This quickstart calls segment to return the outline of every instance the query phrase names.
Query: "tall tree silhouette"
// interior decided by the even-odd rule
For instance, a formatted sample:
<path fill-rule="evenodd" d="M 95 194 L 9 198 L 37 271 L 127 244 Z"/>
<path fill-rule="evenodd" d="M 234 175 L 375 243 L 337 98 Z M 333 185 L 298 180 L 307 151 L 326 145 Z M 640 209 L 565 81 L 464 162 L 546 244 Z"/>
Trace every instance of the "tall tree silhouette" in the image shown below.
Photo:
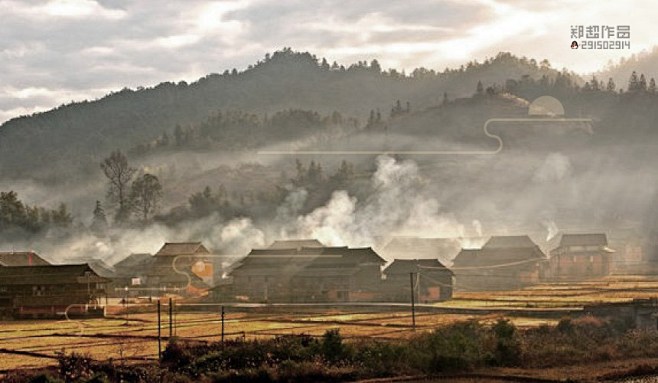
<path fill-rule="evenodd" d="M 143 223 L 147 223 L 155 212 L 157 211 L 159 203 L 162 197 L 162 187 L 157 177 L 147 173 L 135 180 L 132 184 L 130 195 L 132 209 L 139 217 Z"/>
<path fill-rule="evenodd" d="M 101 162 L 100 166 L 108 180 L 108 190 L 107 194 L 110 201 L 118 205 L 115 215 L 115 221 L 120 222 L 126 221 L 130 214 L 129 184 L 137 170 L 129 166 L 127 158 L 121 151 L 116 150 Z"/>

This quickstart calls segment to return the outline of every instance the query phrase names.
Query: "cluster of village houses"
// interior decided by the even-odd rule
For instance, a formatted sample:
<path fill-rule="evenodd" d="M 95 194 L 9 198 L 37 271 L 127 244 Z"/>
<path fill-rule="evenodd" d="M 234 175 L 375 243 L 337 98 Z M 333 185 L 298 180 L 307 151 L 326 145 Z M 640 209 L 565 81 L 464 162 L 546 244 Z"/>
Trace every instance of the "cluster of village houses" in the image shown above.
<path fill-rule="evenodd" d="M 462 248 L 463 241 L 455 239 L 401 237 L 392 238 L 376 249 L 326 246 L 316 240 L 294 240 L 276 241 L 266 248 L 251 250 L 246 256 L 226 267 L 226 257 L 214 254 L 200 242 L 165 243 L 156 254 L 132 254 L 112 266 L 95 259 L 83 264 L 53 265 L 34 252 L 0 252 L 0 314 L 22 317 L 55 316 L 65 314 L 71 316 L 101 312 L 109 297 L 125 300 L 169 296 L 194 296 L 216 301 L 277 302 L 408 302 L 412 293 L 417 302 L 437 302 L 451 299 L 454 290 L 514 290 L 545 281 L 590 279 L 610 275 L 616 257 L 636 257 L 632 249 L 619 254 L 610 248 L 605 234 L 589 234 L 560 234 L 551 244 L 541 247 L 528 236 L 492 236 L 477 248 Z"/>

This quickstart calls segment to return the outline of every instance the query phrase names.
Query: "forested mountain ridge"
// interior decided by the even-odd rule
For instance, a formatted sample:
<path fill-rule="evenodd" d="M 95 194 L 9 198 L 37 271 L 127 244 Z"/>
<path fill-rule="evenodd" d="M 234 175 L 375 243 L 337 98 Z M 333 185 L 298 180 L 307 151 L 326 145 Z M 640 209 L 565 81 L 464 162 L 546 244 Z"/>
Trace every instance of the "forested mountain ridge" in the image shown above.
<path fill-rule="evenodd" d="M 257 114 L 265 114 L 293 108 L 328 114 L 337 111 L 348 117 L 357 117 L 365 121 L 370 111 L 380 109 L 384 112 L 397 99 L 409 101 L 413 108 L 424 108 L 439 104 L 445 94 L 452 98 L 472 95 L 478 80 L 486 85 L 503 84 L 508 78 L 539 78 L 543 75 L 554 77 L 558 72 L 550 68 L 550 64 L 503 53 L 482 63 L 471 62 L 461 68 L 440 73 L 420 67 L 407 76 L 394 70 L 383 71 L 376 60 L 354 64 L 347 68 L 321 60 L 310 54 L 283 49 L 241 72 L 235 70 L 207 76 L 191 84 L 166 82 L 151 88 L 125 89 L 94 101 L 83 101 L 61 106 L 50 111 L 13 119 L 0 126 L 0 178 L 20 178 L 29 173 L 31 177 L 45 180 L 79 176 L 96 171 L 100 159 L 114 149 L 128 150 L 137 144 L 152 141 L 166 133 L 172 135 L 176 126 L 200 124 L 210 116 L 222 110 L 240 110 Z"/>

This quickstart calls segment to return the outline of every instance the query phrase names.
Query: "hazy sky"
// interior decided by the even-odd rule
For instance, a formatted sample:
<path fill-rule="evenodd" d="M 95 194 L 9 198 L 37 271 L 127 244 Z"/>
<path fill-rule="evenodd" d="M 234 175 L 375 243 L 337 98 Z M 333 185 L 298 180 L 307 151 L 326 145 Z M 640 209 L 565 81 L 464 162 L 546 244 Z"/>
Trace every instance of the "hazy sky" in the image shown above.
<path fill-rule="evenodd" d="M 475 59 L 480 61 L 501 51 L 552 61 L 553 67 L 565 67 L 581 72 L 595 71 L 612 60 L 651 48 L 654 44 L 655 2 L 648 0 L 626 1 L 611 0 L 527 1 L 516 0 L 358 1 L 269 0 L 204 1 L 124 0 L 0 0 L 0 122 L 19 115 L 48 109 L 73 100 L 91 99 L 124 87 L 151 86 L 163 81 L 193 81 L 206 74 L 232 68 L 243 69 L 269 52 L 288 46 L 344 64 L 377 58 L 384 68 L 412 69 L 419 66 L 441 70 Z M 571 25 L 631 25 L 631 50 L 609 50 L 589 51 L 569 49 Z"/>

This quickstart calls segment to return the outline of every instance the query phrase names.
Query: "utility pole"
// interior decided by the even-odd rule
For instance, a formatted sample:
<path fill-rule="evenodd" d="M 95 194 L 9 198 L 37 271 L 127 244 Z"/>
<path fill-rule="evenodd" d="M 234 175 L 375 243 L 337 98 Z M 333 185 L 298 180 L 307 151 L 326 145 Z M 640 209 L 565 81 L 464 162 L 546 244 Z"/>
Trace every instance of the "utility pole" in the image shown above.
<path fill-rule="evenodd" d="M 160 299 L 158 299 L 157 304 L 157 315 L 158 329 L 157 333 L 158 343 L 158 360 L 162 359 L 161 358 L 161 307 L 161 303 Z"/>
<path fill-rule="evenodd" d="M 173 300 L 170 296 L 169 301 L 169 338 L 172 338 L 173 334 Z"/>
<path fill-rule="evenodd" d="M 225 309 L 223 305 L 221 307 L 221 341 L 222 345 L 224 343 L 225 327 Z"/>
<path fill-rule="evenodd" d="M 414 286 L 414 273 L 410 271 L 410 281 L 411 301 L 412 321 L 413 331 L 415 332 L 416 328 L 415 311 L 415 307 Z"/>

